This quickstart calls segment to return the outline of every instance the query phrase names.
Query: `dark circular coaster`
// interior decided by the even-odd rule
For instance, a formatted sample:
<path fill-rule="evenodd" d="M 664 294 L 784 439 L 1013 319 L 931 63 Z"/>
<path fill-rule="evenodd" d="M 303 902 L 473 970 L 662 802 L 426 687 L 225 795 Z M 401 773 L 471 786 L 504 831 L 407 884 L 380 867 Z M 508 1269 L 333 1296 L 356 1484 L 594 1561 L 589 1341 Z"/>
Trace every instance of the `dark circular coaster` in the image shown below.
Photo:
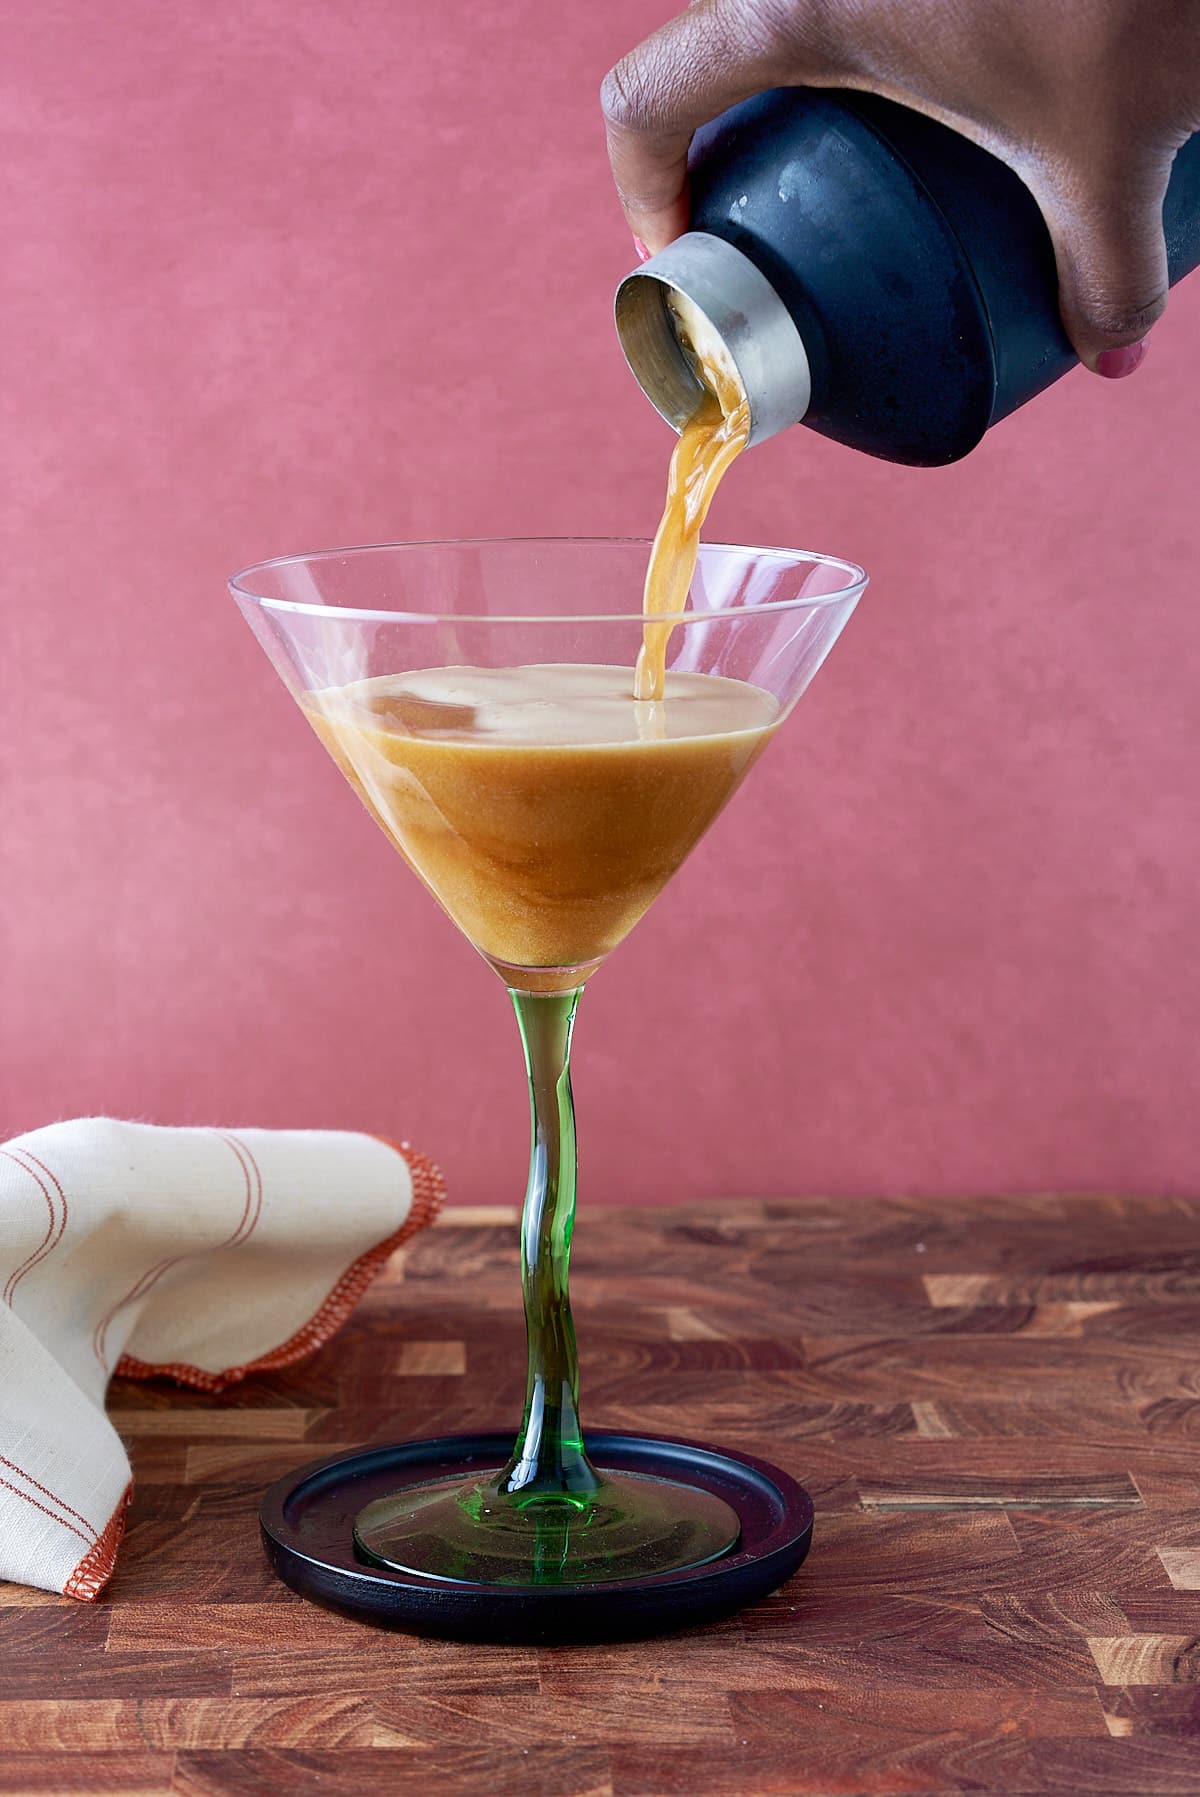
<path fill-rule="evenodd" d="M 772 1591 L 801 1566 L 810 1545 L 814 1509 L 807 1492 L 784 1471 L 748 1455 L 636 1434 L 587 1434 L 587 1453 L 601 1468 L 675 1480 L 714 1492 L 734 1508 L 742 1525 L 737 1548 L 710 1563 L 633 1581 L 515 1587 L 451 1582 L 369 1565 L 357 1556 L 352 1536 L 353 1519 L 366 1504 L 401 1487 L 502 1466 L 511 1451 L 511 1435 L 489 1432 L 367 1448 L 299 1468 L 275 1483 L 263 1497 L 260 1518 L 265 1548 L 273 1569 L 289 1587 L 318 1604 L 380 1626 L 471 1641 L 578 1643 L 636 1637 L 695 1625 L 732 1613 Z"/>

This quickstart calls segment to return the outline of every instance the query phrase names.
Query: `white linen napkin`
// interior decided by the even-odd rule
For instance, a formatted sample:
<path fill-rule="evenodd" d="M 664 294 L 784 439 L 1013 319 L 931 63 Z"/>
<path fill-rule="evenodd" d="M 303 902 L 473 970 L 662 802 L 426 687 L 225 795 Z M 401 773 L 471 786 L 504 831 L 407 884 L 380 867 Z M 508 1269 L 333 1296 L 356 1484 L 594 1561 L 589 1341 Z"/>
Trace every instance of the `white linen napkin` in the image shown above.
<path fill-rule="evenodd" d="M 131 1378 L 167 1377 L 214 1393 L 258 1370 L 291 1365 L 332 1336 L 397 1245 L 433 1219 L 444 1196 L 440 1172 L 407 1144 L 343 1132 L 161 1127 L 97 1118 L 55 1123 L 0 1146 L 0 1578 L 94 1601 L 112 1572 L 132 1486 L 126 1450 L 104 1413 L 104 1391 L 114 1371 Z"/>

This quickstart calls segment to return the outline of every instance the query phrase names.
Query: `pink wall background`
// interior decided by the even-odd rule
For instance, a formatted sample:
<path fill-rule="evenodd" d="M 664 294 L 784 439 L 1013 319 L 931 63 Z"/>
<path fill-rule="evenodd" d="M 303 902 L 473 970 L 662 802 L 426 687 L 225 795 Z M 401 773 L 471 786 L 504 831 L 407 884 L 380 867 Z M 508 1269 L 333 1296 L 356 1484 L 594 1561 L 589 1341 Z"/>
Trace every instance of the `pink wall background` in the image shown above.
<path fill-rule="evenodd" d="M 527 1130 L 515 1031 L 502 993 L 351 800 L 223 593 L 227 572 L 266 553 L 399 536 L 649 532 L 657 513 L 670 437 L 626 376 L 609 323 L 610 291 L 632 256 L 606 172 L 595 95 L 604 68 L 671 9 L 639 0 L 590 7 L 310 0 L 62 0 L 32 8 L 0 0 L 3 149 L 9 204 L 0 276 L 2 601 L 2 1135 L 96 1109 L 159 1121 L 349 1126 L 409 1135 L 443 1161 L 458 1200 L 512 1199 L 520 1187 Z M 710 534 L 839 550 L 869 565 L 874 586 L 792 726 L 663 902 L 592 986 L 577 1041 L 586 1198 L 652 1201 L 747 1193 L 1196 1187 L 1199 1051 L 1195 886 L 1200 867 L 1196 698 L 1200 682 L 1197 279 L 1176 294 L 1143 374 L 1109 387 L 1076 373 L 953 470 L 906 471 L 866 461 L 801 431 L 752 452 L 719 497 Z M 572 417 L 595 410 L 586 438 L 572 441 Z"/>

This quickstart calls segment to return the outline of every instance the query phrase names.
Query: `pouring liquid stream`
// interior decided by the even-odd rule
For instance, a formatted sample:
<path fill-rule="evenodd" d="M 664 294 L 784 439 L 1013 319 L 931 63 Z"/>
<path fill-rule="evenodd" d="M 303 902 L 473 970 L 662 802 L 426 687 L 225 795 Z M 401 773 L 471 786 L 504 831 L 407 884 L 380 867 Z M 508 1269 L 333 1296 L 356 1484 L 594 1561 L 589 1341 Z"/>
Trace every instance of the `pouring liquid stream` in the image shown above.
<path fill-rule="evenodd" d="M 635 923 L 735 790 L 779 722 L 773 696 L 741 680 L 665 667 L 671 621 L 686 612 L 703 523 L 720 480 L 750 438 L 750 406 L 733 361 L 705 319 L 678 298 L 679 337 L 704 386 L 670 458 L 667 498 L 645 576 L 643 639 L 635 670 L 601 665 L 553 663 L 504 667 L 447 666 L 384 674 L 312 693 L 304 706 L 314 727 L 367 807 L 424 883 L 510 986 L 526 992 L 555 993 L 577 989 Z"/>
<path fill-rule="evenodd" d="M 666 652 L 673 625 L 654 620 L 684 612 L 698 555 L 700 533 L 713 498 L 726 471 L 745 446 L 750 432 L 750 405 L 738 374 L 722 345 L 706 331 L 704 319 L 677 296 L 672 302 L 681 344 L 689 354 L 706 390 L 698 405 L 682 429 L 670 460 L 665 507 L 651 549 L 642 602 L 646 621 L 634 678 L 634 699 L 643 702 L 657 703 L 664 698 Z M 643 724 L 645 735 L 656 734 L 653 713 Z"/>

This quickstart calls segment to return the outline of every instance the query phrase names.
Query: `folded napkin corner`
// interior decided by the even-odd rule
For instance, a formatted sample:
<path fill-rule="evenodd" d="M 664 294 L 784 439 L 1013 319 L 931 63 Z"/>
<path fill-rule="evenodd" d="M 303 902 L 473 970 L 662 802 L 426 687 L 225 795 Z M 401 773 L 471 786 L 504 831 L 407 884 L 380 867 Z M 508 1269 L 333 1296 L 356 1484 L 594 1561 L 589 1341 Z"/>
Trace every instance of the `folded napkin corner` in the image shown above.
<path fill-rule="evenodd" d="M 50 1125 L 0 1145 L 0 1577 L 94 1602 L 112 1574 L 133 1489 L 127 1452 L 104 1412 L 104 1392 L 113 1373 L 133 1379 L 167 1378 L 214 1395 L 255 1373 L 293 1365 L 332 1338 L 396 1249 L 435 1219 L 446 1194 L 440 1169 L 407 1142 L 349 1132 L 180 1129 L 93 1117 Z"/>

